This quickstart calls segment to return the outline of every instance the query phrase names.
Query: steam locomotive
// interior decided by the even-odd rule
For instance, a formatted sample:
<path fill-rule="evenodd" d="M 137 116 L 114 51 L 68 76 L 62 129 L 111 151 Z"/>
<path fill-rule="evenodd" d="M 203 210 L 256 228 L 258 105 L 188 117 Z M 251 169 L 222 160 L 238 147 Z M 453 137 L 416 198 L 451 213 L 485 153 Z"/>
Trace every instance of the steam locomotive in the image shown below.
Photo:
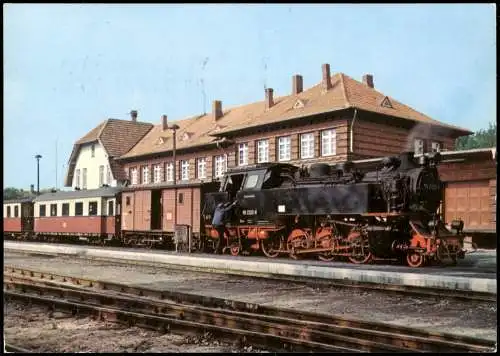
<path fill-rule="evenodd" d="M 309 255 L 317 256 L 321 260 L 348 259 L 351 263 L 361 264 L 380 259 L 387 259 L 405 262 L 412 267 L 419 267 L 432 262 L 442 263 L 446 261 L 456 263 L 458 258 L 464 258 L 462 229 L 463 220 L 452 221 L 450 230 L 446 227 L 439 213 L 443 192 L 437 169 L 440 159 L 439 153 L 426 154 L 416 158 L 412 152 L 406 152 L 398 156 L 384 158 L 375 169 L 363 169 L 348 161 L 339 165 L 314 164 L 309 169 L 281 163 L 260 164 L 232 169 L 226 173 L 219 191 L 206 194 L 203 212 L 207 234 L 213 241 L 219 238 L 217 231 L 210 223 L 217 204 L 238 201 L 231 213 L 227 227 L 230 236 L 225 236 L 225 249 L 229 249 L 232 255 L 260 250 L 268 257 L 273 258 L 286 254 L 295 259 Z"/>

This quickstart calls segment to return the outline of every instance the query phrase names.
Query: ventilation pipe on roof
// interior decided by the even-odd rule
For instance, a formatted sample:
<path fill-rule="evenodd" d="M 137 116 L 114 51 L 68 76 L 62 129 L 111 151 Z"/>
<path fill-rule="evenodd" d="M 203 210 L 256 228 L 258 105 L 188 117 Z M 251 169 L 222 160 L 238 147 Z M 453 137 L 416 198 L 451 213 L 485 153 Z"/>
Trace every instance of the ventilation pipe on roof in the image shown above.
<path fill-rule="evenodd" d="M 222 107 L 222 102 L 218 100 L 214 100 L 213 102 L 212 109 L 212 116 L 214 121 L 216 121 L 222 117 L 223 116 Z"/>
<path fill-rule="evenodd" d="M 265 91 L 265 106 L 266 110 L 269 110 L 274 104 L 273 93 L 273 89 L 271 88 L 266 88 Z"/>
<path fill-rule="evenodd" d="M 296 95 L 302 92 L 303 90 L 303 78 L 302 76 L 297 74 L 292 77 L 292 95 Z"/>
<path fill-rule="evenodd" d="M 363 83 L 369 87 L 372 88 L 374 88 L 373 75 L 369 74 L 365 74 L 364 76 L 363 74 Z"/>
<path fill-rule="evenodd" d="M 324 90 L 328 90 L 332 88 L 331 78 L 330 71 L 330 65 L 327 63 L 322 65 L 322 85 Z"/>
<path fill-rule="evenodd" d="M 168 119 L 167 115 L 162 115 L 162 131 L 166 131 L 168 128 Z"/>
<path fill-rule="evenodd" d="M 138 114 L 137 110 L 131 110 L 130 114 L 131 118 L 132 121 L 135 122 L 137 121 L 137 118 Z"/>

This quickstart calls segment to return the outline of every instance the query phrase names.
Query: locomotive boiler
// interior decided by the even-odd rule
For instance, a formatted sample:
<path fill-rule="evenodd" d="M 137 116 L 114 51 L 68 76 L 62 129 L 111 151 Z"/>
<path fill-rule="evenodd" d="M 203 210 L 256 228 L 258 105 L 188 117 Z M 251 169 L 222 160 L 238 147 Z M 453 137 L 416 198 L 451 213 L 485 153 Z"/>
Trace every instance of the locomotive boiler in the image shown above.
<path fill-rule="evenodd" d="M 256 165 L 238 168 L 227 172 L 219 192 L 207 194 L 203 214 L 206 221 L 207 234 L 213 239 L 220 238 L 209 222 L 218 203 L 237 200 L 238 205 L 232 212 L 227 226 L 230 233 L 229 237 L 225 236 L 226 246 L 233 255 L 260 250 L 271 259 L 285 253 L 295 259 L 312 254 L 325 261 L 346 258 L 354 263 L 367 263 L 375 259 L 405 260 L 409 266 L 418 267 L 432 261 L 442 262 L 447 259 L 454 263 L 463 256 L 462 221 L 452 222 L 452 232 L 446 228 L 439 213 L 443 189 L 437 170 L 440 159 L 439 153 L 422 155 L 416 159 L 411 151 L 398 156 L 384 158 L 375 169 L 363 169 L 348 161 L 340 165 L 315 164 L 307 169 L 288 164 L 274 163 Z"/>

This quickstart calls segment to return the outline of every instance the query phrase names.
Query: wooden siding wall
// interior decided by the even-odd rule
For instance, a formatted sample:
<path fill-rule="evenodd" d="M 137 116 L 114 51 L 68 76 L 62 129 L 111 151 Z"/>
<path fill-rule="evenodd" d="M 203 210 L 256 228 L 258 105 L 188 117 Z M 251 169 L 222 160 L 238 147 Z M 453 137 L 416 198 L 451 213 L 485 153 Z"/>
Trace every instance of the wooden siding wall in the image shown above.
<path fill-rule="evenodd" d="M 438 135 L 432 135 L 429 137 L 421 137 L 412 133 L 410 129 L 366 121 L 361 120 L 357 120 L 354 125 L 354 129 L 353 136 L 354 140 L 353 153 L 353 159 L 362 159 L 374 157 L 379 157 L 399 154 L 403 151 L 415 149 L 413 140 L 419 138 L 424 140 L 424 152 L 431 152 L 431 146 L 433 141 L 441 143 L 442 150 L 453 150 L 455 139 Z"/>
<path fill-rule="evenodd" d="M 497 186 L 497 179 L 495 178 L 496 179 L 491 179 L 489 183 L 490 192 L 491 210 L 491 223 L 496 226 L 496 214 L 497 210 L 496 205 L 496 200 L 497 190 L 496 192 Z"/>

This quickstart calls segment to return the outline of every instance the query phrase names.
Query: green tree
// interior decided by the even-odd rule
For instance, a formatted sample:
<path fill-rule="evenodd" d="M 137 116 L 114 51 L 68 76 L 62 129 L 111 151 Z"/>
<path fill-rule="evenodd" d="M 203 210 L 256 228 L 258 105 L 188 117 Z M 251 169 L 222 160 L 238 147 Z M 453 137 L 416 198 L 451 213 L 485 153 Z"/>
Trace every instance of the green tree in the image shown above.
<path fill-rule="evenodd" d="M 3 199 L 6 200 L 20 199 L 26 196 L 27 195 L 25 194 L 30 192 L 26 192 L 21 189 L 19 189 L 12 187 L 8 187 L 4 189 L 3 194 Z"/>
<path fill-rule="evenodd" d="M 488 129 L 481 129 L 473 134 L 468 136 L 464 136 L 460 137 L 456 140 L 455 147 L 456 150 L 463 150 L 479 148 L 485 148 L 496 147 L 497 132 L 497 127 L 496 123 L 491 123 L 490 121 Z"/>

